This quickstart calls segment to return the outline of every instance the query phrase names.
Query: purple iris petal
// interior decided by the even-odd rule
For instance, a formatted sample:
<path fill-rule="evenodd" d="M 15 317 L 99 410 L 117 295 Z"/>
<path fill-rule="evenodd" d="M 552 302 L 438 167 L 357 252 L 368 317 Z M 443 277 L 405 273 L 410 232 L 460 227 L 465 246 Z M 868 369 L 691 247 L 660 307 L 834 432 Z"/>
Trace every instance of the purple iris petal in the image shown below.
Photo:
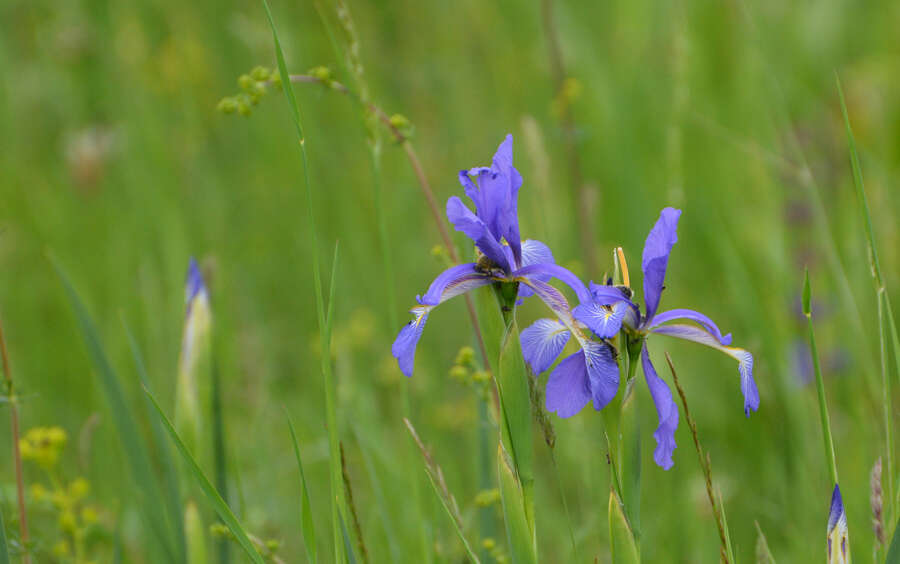
<path fill-rule="evenodd" d="M 522 352 L 525 359 L 535 374 L 540 374 L 552 365 L 564 348 L 570 337 L 570 333 L 562 323 L 557 320 L 549 319 L 540 319 L 520 333 L 520 337 Z"/>
<path fill-rule="evenodd" d="M 186 279 L 185 290 L 185 302 L 189 308 L 192 301 L 201 291 L 205 291 L 205 284 L 197 261 L 191 256 L 189 263 L 189 267 Z"/>
<path fill-rule="evenodd" d="M 411 311 L 415 314 L 415 318 L 402 328 L 391 348 L 392 354 L 397 360 L 402 373 L 408 377 L 412 376 L 416 346 L 421 337 L 431 306 L 418 306 Z"/>
<path fill-rule="evenodd" d="M 669 387 L 657 374 L 651 362 L 647 348 L 645 343 L 641 352 L 642 366 L 646 381 L 657 410 L 659 424 L 653 435 L 657 443 L 654 453 L 654 460 L 658 466 L 666 470 L 670 469 L 673 464 L 672 455 L 676 446 L 674 434 L 678 426 L 679 417 L 677 406 L 674 402 Z"/>
<path fill-rule="evenodd" d="M 541 263 L 522 267 L 513 273 L 513 277 L 521 277 L 543 282 L 552 278 L 556 278 L 568 285 L 575 293 L 580 302 L 588 302 L 591 298 L 590 294 L 581 280 L 568 270 L 563 267 L 553 264 Z"/>
<path fill-rule="evenodd" d="M 475 204 L 477 213 L 497 242 L 504 238 L 509 245 L 515 258 L 514 263 L 519 264 L 521 260 L 521 247 L 517 214 L 517 195 L 522 183 L 522 177 L 514 167 L 512 154 L 513 140 L 511 135 L 507 135 L 494 155 L 491 167 L 477 167 L 460 173 L 460 181 L 468 195 Z M 477 180 L 477 186 L 472 180 L 473 175 Z"/>
<path fill-rule="evenodd" d="M 624 316 L 628 309 L 627 303 L 621 300 L 610 306 L 600 304 L 594 301 L 591 301 L 586 303 L 582 303 L 573 310 L 573 314 L 575 318 L 583 323 L 597 336 L 603 338 L 609 338 L 615 336 L 620 330 Z"/>
<path fill-rule="evenodd" d="M 831 533 L 842 519 L 846 520 L 846 517 L 841 494 L 838 484 L 835 484 L 831 501 L 828 521 L 827 532 L 830 536 Z"/>
<path fill-rule="evenodd" d="M 401 371 L 408 377 L 412 375 L 414 362 L 415 350 L 430 312 L 434 307 L 452 298 L 475 288 L 492 283 L 491 277 L 477 270 L 475 263 L 467 263 L 452 267 L 444 271 L 433 281 L 425 295 L 416 298 L 420 305 L 414 308 L 409 312 L 414 314 L 414 319 L 402 328 L 392 347 L 392 354 L 397 360 Z"/>
<path fill-rule="evenodd" d="M 674 309 L 660 313 L 654 317 L 652 323 L 648 328 L 651 329 L 669 321 L 680 320 L 688 320 L 693 321 L 701 325 L 708 331 L 715 336 L 719 343 L 726 346 L 731 344 L 732 340 L 731 334 L 723 335 L 714 322 L 709 318 L 703 314 L 689 309 Z"/>
<path fill-rule="evenodd" d="M 758 409 L 760 401 L 759 394 L 752 374 L 753 368 L 753 355 L 744 349 L 722 345 L 714 335 L 705 330 L 695 326 L 675 324 L 657 327 L 652 329 L 652 333 L 667 335 L 702 344 L 718 350 L 730 356 L 738 361 L 741 380 L 741 390 L 744 397 L 744 414 L 749 417 L 750 412 Z"/>
<path fill-rule="evenodd" d="M 444 271 L 432 282 L 424 296 L 416 299 L 422 305 L 435 306 L 451 298 L 478 287 L 489 284 L 492 280 L 489 276 L 477 270 L 475 263 L 467 263 L 454 266 Z"/>
<path fill-rule="evenodd" d="M 557 413 L 558 417 L 567 418 L 575 415 L 592 399 L 591 386 L 584 358 L 584 351 L 579 351 L 562 360 L 552 372 L 547 383 L 545 405 L 548 411 Z"/>
<path fill-rule="evenodd" d="M 522 253 L 521 266 L 524 267 L 534 264 L 547 263 L 555 263 L 553 255 L 549 247 L 545 244 L 537 240 L 527 239 L 522 244 Z M 519 298 L 526 298 L 532 296 L 533 292 L 528 286 L 522 285 L 519 289 Z M 546 282 L 551 278 L 538 275 L 535 275 L 537 279 Z"/>
<path fill-rule="evenodd" d="M 672 248 L 677 240 L 677 222 L 682 211 L 668 207 L 663 209 L 658 220 L 650 232 L 646 240 L 642 257 L 642 266 L 644 281 L 645 320 L 648 324 L 653 318 L 657 310 L 663 288 L 668 259 Z"/>
<path fill-rule="evenodd" d="M 590 382 L 594 409 L 599 411 L 613 399 L 618 391 L 619 385 L 619 368 L 610 346 L 603 342 L 591 341 L 583 341 L 582 344 L 585 362 Z"/>
<path fill-rule="evenodd" d="M 509 261 L 500 242 L 492 233 L 484 221 L 478 216 L 472 213 L 458 197 L 454 196 L 448 199 L 446 211 L 448 219 L 458 231 L 462 232 L 472 239 L 482 253 L 507 272 L 512 271 L 512 265 Z"/>

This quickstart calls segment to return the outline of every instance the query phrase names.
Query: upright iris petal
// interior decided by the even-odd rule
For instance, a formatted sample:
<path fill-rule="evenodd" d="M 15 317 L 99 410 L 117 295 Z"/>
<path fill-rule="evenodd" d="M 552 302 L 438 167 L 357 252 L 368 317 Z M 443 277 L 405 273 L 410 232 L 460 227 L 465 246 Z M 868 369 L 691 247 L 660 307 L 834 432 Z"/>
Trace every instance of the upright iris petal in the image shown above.
<path fill-rule="evenodd" d="M 647 237 L 642 257 L 642 268 L 644 276 L 643 286 L 644 284 L 645 317 L 648 321 L 653 319 L 658 307 L 663 288 L 669 255 L 673 246 L 677 240 L 677 224 L 682 210 L 667 207 L 663 209 L 658 220 Z"/>
<path fill-rule="evenodd" d="M 827 564 L 847 564 L 850 562 L 848 525 L 845 511 L 839 486 L 835 484 L 831 501 L 827 529 Z"/>

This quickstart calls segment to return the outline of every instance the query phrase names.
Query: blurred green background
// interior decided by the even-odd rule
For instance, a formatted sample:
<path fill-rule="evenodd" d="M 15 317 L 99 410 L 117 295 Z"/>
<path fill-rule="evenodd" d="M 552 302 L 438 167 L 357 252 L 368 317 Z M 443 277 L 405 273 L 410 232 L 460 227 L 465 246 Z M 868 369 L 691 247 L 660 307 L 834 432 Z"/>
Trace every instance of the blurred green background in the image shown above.
<path fill-rule="evenodd" d="M 542 2 L 349 2 L 360 36 L 360 52 L 373 98 L 387 113 L 401 112 L 416 125 L 413 141 L 440 203 L 460 192 L 457 170 L 486 163 L 507 131 L 516 137 L 516 165 L 525 178 L 519 204 L 522 234 L 549 243 L 558 261 L 584 278 L 600 279 L 617 244 L 624 247 L 636 278 L 644 238 L 664 205 L 684 209 L 662 306 L 701 309 L 755 355 L 760 411 L 745 420 L 734 361 L 693 345 L 655 338 L 652 345 L 658 368 L 668 350 L 676 363 L 725 504 L 740 559 L 752 560 L 758 520 L 776 557 L 785 562 L 820 561 L 830 497 L 799 299 L 804 265 L 811 269 L 816 321 L 852 545 L 859 561 L 872 553 L 868 472 L 884 451 L 876 310 L 833 74 L 841 76 L 858 142 L 888 290 L 898 300 L 897 182 L 900 162 L 900 2 L 560 2 L 552 5 L 568 85 L 561 97 L 553 78 Z M 304 559 L 298 521 L 296 468 L 282 406 L 289 408 L 297 425 L 322 547 L 328 556 L 328 452 L 302 170 L 282 93 L 272 91 L 248 119 L 216 112 L 218 99 L 238 91 L 235 78 L 258 64 L 275 66 L 271 38 L 262 6 L 254 2 L 7 1 L 0 6 L 1 123 L 5 141 L 0 156 L 0 310 L 22 405 L 23 426 L 60 425 L 70 434 L 65 471 L 88 477 L 108 528 L 120 527 L 131 559 L 141 561 L 148 538 L 135 514 L 120 446 L 69 305 L 45 253 L 53 251 L 88 304 L 141 423 L 148 420 L 120 316 L 134 329 L 162 404 L 170 413 L 183 316 L 183 281 L 190 255 L 201 260 L 212 288 L 217 363 L 223 380 L 231 501 L 252 531 L 283 540 L 282 556 L 290 563 Z M 462 299 L 433 313 L 419 348 L 414 378 L 406 382 L 388 353 L 397 329 L 388 322 L 383 266 L 377 242 L 371 169 L 359 109 L 350 99 L 314 84 L 295 86 L 305 123 L 322 257 L 340 240 L 334 344 L 339 420 L 364 535 L 373 561 L 423 561 L 423 530 L 430 559 L 460 562 L 461 547 L 410 452 L 402 418 L 401 386 L 409 386 L 414 425 L 431 448 L 477 539 L 475 495 L 479 492 L 478 397 L 448 376 L 455 354 L 473 339 Z M 546 561 L 574 561 L 559 491 L 567 498 L 581 561 L 609 561 L 606 515 L 608 484 L 600 415 L 587 408 L 569 421 L 555 418 L 559 487 L 546 448 L 539 446 L 537 541 Z M 687 425 L 682 417 L 672 471 L 652 465 L 654 415 L 645 386 L 640 385 L 644 440 L 642 531 L 645 562 L 717 562 L 717 535 Z M 404 154 L 384 136 L 383 183 L 399 318 L 444 266 L 430 252 L 441 240 Z M 311 2 L 272 4 L 292 72 L 322 65 L 341 69 Z M 589 202 L 573 199 L 564 113 L 570 111 Z M 5 454 L 0 472 L 4 518 L 13 519 L 13 465 Z M 590 249 L 579 238 L 576 212 L 586 205 L 593 224 Z M 519 313 L 522 327 L 544 312 L 531 302 Z M 421 480 L 421 513 L 410 500 L 410 480 Z M 10 453 L 9 434 L 2 432 L 0 452 Z M 94 430 L 84 424 L 96 412 L 100 421 Z M 497 509 L 497 543 L 505 543 Z M 27 465 L 26 482 L 39 478 Z"/>

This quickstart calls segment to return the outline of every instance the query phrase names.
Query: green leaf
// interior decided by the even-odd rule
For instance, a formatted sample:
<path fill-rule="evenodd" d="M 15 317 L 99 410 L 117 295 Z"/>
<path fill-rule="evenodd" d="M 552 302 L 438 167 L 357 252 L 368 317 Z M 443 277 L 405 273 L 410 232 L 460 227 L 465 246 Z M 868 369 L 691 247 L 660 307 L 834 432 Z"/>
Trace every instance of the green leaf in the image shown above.
<path fill-rule="evenodd" d="M 197 507 L 192 499 L 186 503 L 184 520 L 185 524 L 185 533 L 187 544 L 189 564 L 208 564 L 208 559 L 206 541 L 207 534 Z"/>
<path fill-rule="evenodd" d="M 900 564 L 900 522 L 898 522 L 894 532 L 886 558 L 885 564 Z"/>
<path fill-rule="evenodd" d="M 165 515 L 159 502 L 161 497 L 158 484 L 151 471 L 152 467 L 146 444 L 140 434 L 132 411 L 128 404 L 119 379 L 109 361 L 96 328 L 83 302 L 56 258 L 52 254 L 48 256 L 65 290 L 73 309 L 90 357 L 96 369 L 99 383 L 107 402 L 138 492 L 138 508 L 156 537 L 157 544 L 166 554 L 169 561 L 184 562 L 184 553 L 177 551 L 173 545 Z"/>
<path fill-rule="evenodd" d="M 612 564 L 636 564 L 640 562 L 638 548 L 632 530 L 625 515 L 623 505 L 614 489 L 610 487 L 609 508 L 608 507 Z"/>
<path fill-rule="evenodd" d="M 174 531 L 179 554 L 186 555 L 187 551 L 184 530 L 184 515 L 181 504 L 181 496 L 178 479 L 178 474 L 164 430 L 156 417 L 151 417 L 150 420 L 153 439 L 153 447 L 159 460 L 163 473 L 164 487 L 166 491 L 165 500 Z M 123 314 L 120 318 L 127 337 L 136 369 L 142 386 L 151 389 L 145 363 L 139 346 Z M 144 400 L 148 412 L 152 412 L 152 405 L 145 395 Z"/>
<path fill-rule="evenodd" d="M 353 552 L 351 540 L 346 527 L 345 521 L 342 514 L 339 514 L 340 531 L 342 535 L 344 550 L 348 560 L 349 564 L 355 564 L 356 562 L 354 552 Z"/>
<path fill-rule="evenodd" d="M 197 463 L 150 391 L 145 388 L 144 391 L 151 401 L 159 418 L 168 434 L 180 453 L 190 472 L 222 521 L 228 528 L 251 560 L 257 564 L 266 564 L 254 546 L 245 530 L 224 500 L 205 475 Z"/>
<path fill-rule="evenodd" d="M 300 513 L 301 511 L 301 530 L 307 555 L 308 561 L 312 564 L 317 563 L 317 551 L 314 521 L 308 490 L 302 463 L 299 442 L 296 435 L 294 426 L 289 413 L 285 407 L 285 413 L 289 427 L 300 478 L 301 494 Z"/>
<path fill-rule="evenodd" d="M 512 560 L 515 564 L 528 564 L 537 562 L 536 549 L 532 532 L 529 526 L 524 508 L 525 502 L 525 497 L 516 476 L 512 460 L 501 442 L 498 446 L 498 472 L 500 485 L 501 501 L 503 509 L 504 519 Z"/>

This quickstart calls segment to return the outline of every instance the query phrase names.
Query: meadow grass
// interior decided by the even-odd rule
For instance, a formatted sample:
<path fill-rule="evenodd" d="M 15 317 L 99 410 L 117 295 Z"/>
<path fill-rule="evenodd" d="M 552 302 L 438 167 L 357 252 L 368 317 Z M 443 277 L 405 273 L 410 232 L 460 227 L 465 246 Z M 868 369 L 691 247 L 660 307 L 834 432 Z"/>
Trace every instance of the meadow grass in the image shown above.
<path fill-rule="evenodd" d="M 3 9 L 10 31 L 0 39 L 0 57 L 12 85 L 0 93 L 0 117 L 11 141 L 2 153 L 0 252 L 8 283 L 0 285 L 0 308 L 14 365 L 21 427 L 61 425 L 75 438 L 94 412 L 101 420 L 86 447 L 63 455 L 90 479 L 107 528 L 120 538 L 125 562 L 178 561 L 183 545 L 171 438 L 141 388 L 152 389 L 164 413 L 172 413 L 187 260 L 193 254 L 210 264 L 222 435 L 217 461 L 200 468 L 219 499 L 200 508 L 206 518 L 225 503 L 247 538 L 282 539 L 277 555 L 286 562 L 358 560 L 363 539 L 370 561 L 453 561 L 509 552 L 501 495 L 516 490 L 496 453 L 498 430 L 486 401 L 447 375 L 461 346 L 481 347 L 465 303 L 448 303 L 433 315 L 419 348 L 415 377 L 406 381 L 388 354 L 411 301 L 443 267 L 448 252 L 468 259 L 470 244 L 434 218 L 422 182 L 440 207 L 459 192 L 457 170 L 486 161 L 499 138 L 510 130 L 517 138 L 516 164 L 525 178 L 519 203 L 523 234 L 550 243 L 559 261 L 586 279 L 614 271 L 609 251 L 621 245 L 635 264 L 648 228 L 665 204 L 684 209 L 667 279 L 666 306 L 701 308 L 754 354 L 762 408 L 748 420 L 744 416 L 732 361 L 689 345 L 653 342 L 657 366 L 670 352 L 715 473 L 714 496 L 728 514 L 726 530 L 737 561 L 751 561 L 761 550 L 780 562 L 821 561 L 831 483 L 836 477 L 822 453 L 819 389 L 828 400 L 832 443 L 856 559 L 867 560 L 876 545 L 871 525 L 869 471 L 882 456 L 886 541 L 878 556 L 897 562 L 898 499 L 894 417 L 900 358 L 892 301 L 898 273 L 896 179 L 900 176 L 894 3 L 884 2 L 853 10 L 833 1 L 793 10 L 780 4 L 640 3 L 347 3 L 354 15 L 358 64 L 365 63 L 365 90 L 347 61 L 341 20 L 330 34 L 312 3 L 271 5 L 285 55 L 275 54 L 265 9 L 251 3 L 84 3 L 60 8 L 15 0 Z M 610 492 L 603 417 L 589 409 L 568 420 L 552 417 L 556 446 L 544 449 L 540 426 L 533 426 L 535 543 L 543 561 L 610 560 L 614 537 L 622 532 L 634 486 L 624 485 L 624 511 Z M 661 471 L 651 460 L 655 414 L 644 386 L 636 386 L 639 478 L 640 556 L 646 562 L 717 562 L 721 541 L 701 465 L 695 464 L 689 427 L 682 418 L 673 470 Z M 384 111 L 370 114 L 358 99 L 316 83 L 272 88 L 247 120 L 220 115 L 215 102 L 235 91 L 234 78 L 257 65 L 280 68 L 282 78 L 326 64 L 339 82 Z M 20 541 L 14 466 L 0 468 L 0 509 L 11 549 Z M 448 514 L 442 487 L 433 488 L 404 416 L 423 437 L 459 510 Z M 39 515 L 33 533 L 40 557 L 48 559 L 53 522 Z M 336 239 L 342 247 L 338 273 L 324 279 L 319 266 Z M 813 281 L 812 320 L 803 316 L 801 291 L 805 265 Z M 415 124 L 415 135 L 396 138 L 390 119 L 396 110 Z M 63 287 L 42 254 L 47 246 L 66 268 Z M 516 312 L 520 328 L 544 312 L 528 302 Z M 352 484 L 359 529 L 345 503 L 344 475 Z M 814 325 L 820 380 L 805 341 Z M 479 493 L 500 487 L 500 501 L 478 505 Z M 846 90 L 839 97 L 832 75 L 836 68 Z M 593 185 L 592 207 L 577 191 Z M 251 552 L 233 545 L 231 562 Z M 319 10 L 334 19 L 332 3 L 322 1 Z M 12 453 L 9 433 L 3 432 L 0 447 Z"/>

